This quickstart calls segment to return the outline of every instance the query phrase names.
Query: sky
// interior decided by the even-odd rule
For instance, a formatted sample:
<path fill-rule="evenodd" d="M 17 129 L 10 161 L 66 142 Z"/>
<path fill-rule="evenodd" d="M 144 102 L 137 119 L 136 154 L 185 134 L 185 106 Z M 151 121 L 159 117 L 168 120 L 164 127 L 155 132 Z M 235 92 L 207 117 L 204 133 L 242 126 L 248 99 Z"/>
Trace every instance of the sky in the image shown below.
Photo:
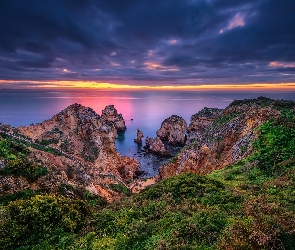
<path fill-rule="evenodd" d="M 124 85 L 134 87 L 149 86 L 153 87 L 172 86 L 179 88 L 186 86 L 206 86 L 262 84 L 266 83 L 276 86 L 289 83 L 291 87 L 295 80 L 295 0 L 123 0 L 1 0 L 0 5 L 0 86 L 24 86 L 115 87 Z"/>

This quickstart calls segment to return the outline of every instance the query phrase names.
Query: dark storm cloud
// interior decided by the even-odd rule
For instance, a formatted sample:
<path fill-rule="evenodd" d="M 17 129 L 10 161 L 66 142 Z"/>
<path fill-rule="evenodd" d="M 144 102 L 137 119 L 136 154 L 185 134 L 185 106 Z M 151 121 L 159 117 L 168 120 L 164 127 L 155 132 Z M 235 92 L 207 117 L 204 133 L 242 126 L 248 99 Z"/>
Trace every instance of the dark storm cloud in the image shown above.
<path fill-rule="evenodd" d="M 145 81 L 168 81 L 177 84 L 181 81 L 192 83 L 207 82 L 214 83 L 229 82 L 292 81 L 295 73 L 295 2 L 291 0 L 178 0 L 102 0 L 98 1 L 92 0 L 11 0 L 0 2 L 0 79 L 29 80 L 91 80 L 102 81 L 123 80 L 141 84 Z"/>

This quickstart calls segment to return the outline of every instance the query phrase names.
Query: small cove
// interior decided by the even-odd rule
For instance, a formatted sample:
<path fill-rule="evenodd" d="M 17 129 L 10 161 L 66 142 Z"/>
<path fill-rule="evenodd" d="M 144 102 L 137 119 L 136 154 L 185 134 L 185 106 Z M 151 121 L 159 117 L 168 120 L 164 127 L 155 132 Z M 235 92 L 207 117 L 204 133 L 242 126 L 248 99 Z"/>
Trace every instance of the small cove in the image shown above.
<path fill-rule="evenodd" d="M 181 116 L 185 119 L 188 125 L 191 116 L 205 107 L 225 108 L 235 99 L 255 98 L 259 96 L 263 96 L 275 99 L 280 99 L 295 100 L 295 92 L 266 92 L 250 91 L 246 92 L 204 91 L 132 91 L 108 91 L 77 89 L 73 90 L 52 90 L 46 89 L 16 90 L 0 89 L 0 122 L 10 124 L 14 126 L 27 125 L 44 121 L 73 103 L 79 103 L 93 109 L 99 114 L 108 105 L 113 104 L 118 111 L 123 115 L 127 128 L 124 133 L 120 133 L 116 141 L 117 150 L 124 156 L 134 157 L 140 161 L 141 165 L 141 170 L 145 172 L 145 176 L 152 176 L 156 175 L 158 171 L 158 167 L 168 159 L 151 155 L 147 155 L 142 151 L 142 147 L 133 141 L 136 137 L 136 128 L 142 129 L 144 136 L 155 137 L 157 131 L 160 127 L 163 120 L 174 114 Z"/>

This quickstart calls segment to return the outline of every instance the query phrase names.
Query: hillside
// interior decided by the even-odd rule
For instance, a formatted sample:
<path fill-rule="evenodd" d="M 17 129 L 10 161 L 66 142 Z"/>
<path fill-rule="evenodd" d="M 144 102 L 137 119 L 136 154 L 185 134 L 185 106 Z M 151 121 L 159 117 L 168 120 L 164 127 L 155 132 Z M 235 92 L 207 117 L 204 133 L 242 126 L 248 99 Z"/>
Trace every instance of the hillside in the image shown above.
<path fill-rule="evenodd" d="M 235 101 L 225 110 L 205 109 L 192 117 L 186 145 L 177 156 L 161 168 L 159 182 L 138 193 L 112 203 L 98 202 L 94 199 L 68 196 L 61 193 L 15 192 L 0 197 L 0 243 L 3 249 L 163 249 L 295 249 L 295 115 L 294 102 L 261 98 L 249 100 Z M 2 179 L 20 176 L 31 183 L 47 175 L 49 170 L 41 164 L 36 164 L 30 155 L 35 149 L 8 138 L 2 133 L 3 137 L 0 142 L 0 175 Z M 17 168 L 18 164 L 6 164 L 16 159 L 26 162 L 26 168 Z M 35 134 L 34 140 L 40 140 L 44 133 Z"/>

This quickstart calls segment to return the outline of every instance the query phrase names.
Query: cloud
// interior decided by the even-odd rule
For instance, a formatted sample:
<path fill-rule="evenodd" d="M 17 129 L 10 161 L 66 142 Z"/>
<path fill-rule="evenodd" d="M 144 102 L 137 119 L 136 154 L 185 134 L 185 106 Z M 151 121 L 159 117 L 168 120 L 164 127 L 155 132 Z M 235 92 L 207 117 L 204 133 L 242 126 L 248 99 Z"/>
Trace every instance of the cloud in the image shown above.
<path fill-rule="evenodd" d="M 295 17 L 294 13 L 295 4 L 293 0 L 278 1 L 274 0 L 200 0 L 196 1 L 188 0 L 128 0 L 124 1 L 114 0 L 53 0 L 49 1 L 28 0 L 24 1 L 0 1 L 0 79 L 25 80 L 79 80 L 114 81 L 123 80 L 135 84 L 147 82 L 157 84 L 168 81 L 174 84 L 183 82 L 196 83 L 248 82 L 275 81 L 291 81 L 294 76 L 295 48 Z"/>
<path fill-rule="evenodd" d="M 229 23 L 226 27 L 221 29 L 221 30 L 218 32 L 222 34 L 223 33 L 237 27 L 243 27 L 245 24 L 245 20 L 244 22 L 245 16 L 245 14 L 238 13 L 234 16 L 235 17 L 231 19 Z"/>
<path fill-rule="evenodd" d="M 272 61 L 274 62 L 270 62 L 269 65 L 270 67 L 277 68 L 295 68 L 295 62 L 282 62 Z M 287 74 L 286 74 L 284 75 L 289 75 Z"/>

